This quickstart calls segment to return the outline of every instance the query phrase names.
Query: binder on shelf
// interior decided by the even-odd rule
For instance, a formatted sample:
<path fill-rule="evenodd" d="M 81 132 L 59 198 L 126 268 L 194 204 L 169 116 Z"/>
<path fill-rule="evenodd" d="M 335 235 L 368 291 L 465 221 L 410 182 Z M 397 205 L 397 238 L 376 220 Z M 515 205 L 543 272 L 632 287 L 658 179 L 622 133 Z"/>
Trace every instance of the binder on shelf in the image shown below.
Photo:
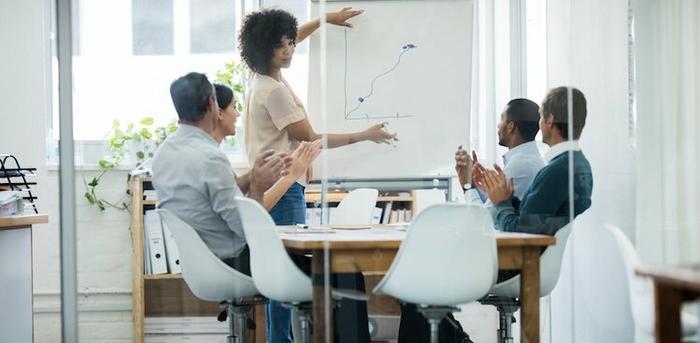
<path fill-rule="evenodd" d="M 181 274 L 181 269 L 179 255 L 179 251 L 172 234 L 168 228 L 165 222 L 161 221 L 165 244 L 166 256 L 169 272 L 173 274 Z"/>
<path fill-rule="evenodd" d="M 398 213 L 398 217 L 396 222 L 399 223 L 404 223 L 405 221 L 405 210 L 403 209 L 401 209 L 397 211 Z"/>
<path fill-rule="evenodd" d="M 398 210 L 392 210 L 391 213 L 389 221 L 390 224 L 397 223 L 398 221 Z"/>
<path fill-rule="evenodd" d="M 392 205 L 394 204 L 390 201 L 386 203 L 384 208 L 383 215 L 381 223 L 384 224 L 389 224 L 392 210 Z"/>
<path fill-rule="evenodd" d="M 149 248 L 148 239 L 148 235 L 144 224 L 143 233 L 143 254 L 144 270 L 144 274 L 152 274 L 151 263 Z"/>
<path fill-rule="evenodd" d="M 375 207 L 373 212 L 372 221 L 371 223 L 374 224 L 379 224 L 381 223 L 382 215 L 382 208 L 378 207 Z"/>
<path fill-rule="evenodd" d="M 168 272 L 166 258 L 166 254 L 162 228 L 158 214 L 155 211 L 151 210 L 145 212 L 144 219 L 144 225 L 146 236 L 145 241 L 148 245 L 152 274 L 164 274 Z"/>

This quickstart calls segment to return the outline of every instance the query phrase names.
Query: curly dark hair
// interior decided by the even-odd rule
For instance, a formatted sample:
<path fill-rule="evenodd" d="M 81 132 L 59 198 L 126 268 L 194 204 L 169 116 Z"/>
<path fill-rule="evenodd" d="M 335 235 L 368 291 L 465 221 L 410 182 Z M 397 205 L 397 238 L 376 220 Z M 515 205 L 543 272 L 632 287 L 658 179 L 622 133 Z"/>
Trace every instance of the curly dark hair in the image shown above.
<path fill-rule="evenodd" d="M 281 45 L 282 38 L 286 36 L 289 40 L 296 41 L 298 24 L 296 18 L 288 12 L 278 9 L 265 9 L 260 11 L 254 12 L 246 16 L 242 24 L 239 34 L 239 48 L 242 58 L 251 70 L 257 73 L 266 74 L 269 72 L 273 50 Z"/>

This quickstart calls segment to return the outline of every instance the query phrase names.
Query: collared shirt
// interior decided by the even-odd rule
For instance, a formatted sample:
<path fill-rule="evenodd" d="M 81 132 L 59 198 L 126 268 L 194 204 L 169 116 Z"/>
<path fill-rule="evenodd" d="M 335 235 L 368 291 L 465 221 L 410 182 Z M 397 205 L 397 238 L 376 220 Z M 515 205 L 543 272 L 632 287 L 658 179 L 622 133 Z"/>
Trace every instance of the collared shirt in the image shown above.
<path fill-rule="evenodd" d="M 514 188 L 514 196 L 521 199 L 528 185 L 532 180 L 540 169 L 545 165 L 540 154 L 535 141 L 531 141 L 519 145 L 510 149 L 502 156 L 504 164 L 504 172 L 508 178 L 513 178 Z M 465 192 L 465 199 L 467 203 L 474 204 L 483 204 L 490 209 L 493 205 L 487 195 L 475 188 L 471 188 Z"/>
<path fill-rule="evenodd" d="M 193 227 L 208 247 L 221 259 L 236 257 L 245 248 L 246 244 L 238 211 L 235 196 L 242 194 L 236 183 L 236 177 L 226 156 L 211 136 L 200 128 L 191 125 L 181 124 L 175 133 L 166 139 L 156 151 L 152 165 L 152 181 L 157 193 L 158 207 L 172 211 L 181 219 Z"/>
<path fill-rule="evenodd" d="M 561 142 L 553 146 L 546 152 L 544 157 L 545 163 L 549 163 L 553 158 L 559 155 L 564 152 L 571 151 L 580 151 L 581 149 L 578 143 L 578 141 L 574 140 L 566 140 L 568 141 Z"/>

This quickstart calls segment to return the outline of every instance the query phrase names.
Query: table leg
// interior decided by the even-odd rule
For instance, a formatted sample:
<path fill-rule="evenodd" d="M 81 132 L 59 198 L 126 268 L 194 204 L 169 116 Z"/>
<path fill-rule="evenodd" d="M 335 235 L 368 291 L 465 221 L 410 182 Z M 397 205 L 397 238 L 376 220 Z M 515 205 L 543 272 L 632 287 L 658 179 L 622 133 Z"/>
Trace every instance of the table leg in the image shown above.
<path fill-rule="evenodd" d="M 655 316 L 656 342 L 662 342 L 666 343 L 677 342 L 681 342 L 681 312 L 682 296 L 680 290 L 676 288 L 658 284 L 655 284 Z"/>
<path fill-rule="evenodd" d="M 313 293 L 312 305 L 313 317 L 313 335 L 315 343 L 323 343 L 332 341 L 333 333 L 333 320 L 332 301 L 330 294 L 331 287 L 325 287 L 325 279 L 324 250 L 315 250 L 312 254 L 312 271 Z M 326 302 L 326 298 L 331 301 Z"/>
<path fill-rule="evenodd" d="M 526 343 L 538 343 L 540 340 L 539 310 L 540 290 L 540 254 L 539 247 L 525 247 L 523 250 L 523 266 L 521 276 L 520 288 L 521 318 L 521 342 Z"/>

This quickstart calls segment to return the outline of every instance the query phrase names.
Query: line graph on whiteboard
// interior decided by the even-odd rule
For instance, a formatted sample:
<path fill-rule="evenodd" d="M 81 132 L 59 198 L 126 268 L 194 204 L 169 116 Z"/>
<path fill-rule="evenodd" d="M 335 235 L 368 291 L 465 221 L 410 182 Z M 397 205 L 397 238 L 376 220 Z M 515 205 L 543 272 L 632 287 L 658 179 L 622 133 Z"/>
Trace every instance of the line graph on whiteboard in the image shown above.
<path fill-rule="evenodd" d="M 383 113 L 371 114 L 366 112 L 362 113 L 362 108 L 366 101 L 374 95 L 375 87 L 375 83 L 399 69 L 403 56 L 416 49 L 418 47 L 410 42 L 402 46 L 394 64 L 389 68 L 373 77 L 369 85 L 369 90 L 362 96 L 357 97 L 354 104 L 347 104 L 350 97 L 348 93 L 348 43 L 347 30 L 345 30 L 345 42 L 344 85 L 345 97 L 344 112 L 345 120 L 361 120 L 384 119 L 398 119 L 412 117 L 412 114 L 401 113 L 398 111 L 390 113 Z"/>

